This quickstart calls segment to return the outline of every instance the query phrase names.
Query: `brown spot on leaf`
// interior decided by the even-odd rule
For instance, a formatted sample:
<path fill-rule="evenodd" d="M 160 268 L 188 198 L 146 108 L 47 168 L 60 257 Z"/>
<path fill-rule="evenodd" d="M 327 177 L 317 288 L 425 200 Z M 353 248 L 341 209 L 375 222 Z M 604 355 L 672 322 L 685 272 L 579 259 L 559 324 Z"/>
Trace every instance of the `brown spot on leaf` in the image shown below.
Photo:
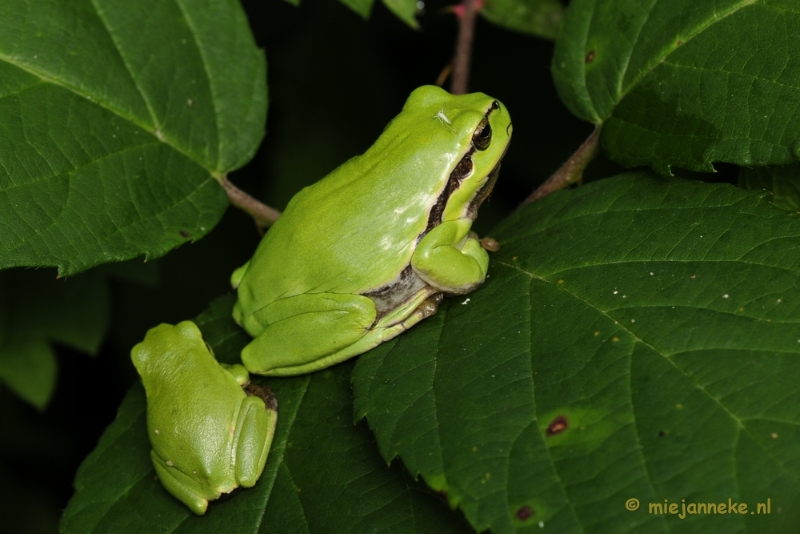
<path fill-rule="evenodd" d="M 523 521 L 527 520 L 535 515 L 535 511 L 530 505 L 525 505 L 520 508 L 516 511 L 517 518 Z"/>
<path fill-rule="evenodd" d="M 592 50 L 586 55 L 585 59 L 585 63 L 589 64 L 593 62 L 596 56 L 596 54 L 594 50 Z"/>
<path fill-rule="evenodd" d="M 561 433 L 569 427 L 567 417 L 562 415 L 557 417 L 548 425 L 546 433 L 549 436 L 553 436 Z"/>

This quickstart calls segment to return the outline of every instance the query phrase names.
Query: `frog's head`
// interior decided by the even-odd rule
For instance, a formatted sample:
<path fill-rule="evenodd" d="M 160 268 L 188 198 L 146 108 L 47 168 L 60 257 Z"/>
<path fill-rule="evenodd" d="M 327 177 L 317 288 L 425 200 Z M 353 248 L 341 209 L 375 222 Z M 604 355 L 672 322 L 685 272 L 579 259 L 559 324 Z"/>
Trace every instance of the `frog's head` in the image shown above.
<path fill-rule="evenodd" d="M 438 122 L 437 129 L 448 133 L 458 147 L 451 165 L 447 183 L 431 212 L 429 226 L 435 226 L 442 221 L 464 218 L 475 219 L 480 205 L 490 194 L 498 176 L 501 161 L 508 147 L 513 129 L 509 113 L 501 102 L 482 93 L 474 93 L 463 95 L 451 95 L 439 87 L 425 86 L 414 90 L 407 100 L 406 109 L 425 109 L 428 113 L 423 113 Z"/>

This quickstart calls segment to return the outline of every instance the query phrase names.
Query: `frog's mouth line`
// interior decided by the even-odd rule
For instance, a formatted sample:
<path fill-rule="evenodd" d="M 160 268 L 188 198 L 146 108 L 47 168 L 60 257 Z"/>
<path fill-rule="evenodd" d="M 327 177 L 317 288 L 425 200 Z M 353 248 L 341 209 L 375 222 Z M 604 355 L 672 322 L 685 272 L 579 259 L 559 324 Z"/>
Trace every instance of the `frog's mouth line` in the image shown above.
<path fill-rule="evenodd" d="M 467 209 L 467 217 L 471 218 L 474 221 L 477 217 L 478 208 L 491 194 L 498 177 L 505 150 L 504 153 L 487 176 L 486 182 L 484 184 L 476 193 L 469 205 Z"/>
<path fill-rule="evenodd" d="M 437 199 L 436 203 L 432 207 L 428 216 L 428 223 L 425 230 L 418 237 L 418 241 L 431 230 L 442 223 L 442 216 L 447 203 L 453 192 L 457 190 L 465 178 L 473 171 L 474 167 L 472 160 L 472 155 L 476 150 L 473 144 L 452 171 L 444 188 Z"/>
<path fill-rule="evenodd" d="M 476 191 L 475 195 L 468 205 L 465 216 L 473 220 L 477 218 L 478 209 L 484 201 L 490 197 L 498 177 L 502 162 L 509 147 L 510 143 L 507 143 L 503 152 L 492 170 L 487 175 L 485 183 Z"/>

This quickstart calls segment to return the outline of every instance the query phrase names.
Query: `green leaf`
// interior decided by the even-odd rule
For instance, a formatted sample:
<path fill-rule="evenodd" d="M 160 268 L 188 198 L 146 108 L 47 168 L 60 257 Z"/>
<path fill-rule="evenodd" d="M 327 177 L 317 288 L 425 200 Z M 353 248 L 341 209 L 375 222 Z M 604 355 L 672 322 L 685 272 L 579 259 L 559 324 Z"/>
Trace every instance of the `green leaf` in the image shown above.
<path fill-rule="evenodd" d="M 559 0 L 491 0 L 481 11 L 483 17 L 495 24 L 503 27 L 549 39 L 555 39 L 559 24 L 563 16 L 564 8 Z"/>
<path fill-rule="evenodd" d="M 20 397 L 40 410 L 46 406 L 54 390 L 56 379 L 56 362 L 54 353 L 48 344 L 43 341 L 3 343 L 0 347 L 0 380 Z"/>
<path fill-rule="evenodd" d="M 122 403 L 117 419 L 109 426 L 97 446 L 80 467 L 75 480 L 76 491 L 63 516 L 61 527 L 63 533 L 80 532 L 256 532 L 428 532 L 432 534 L 469 531 L 468 527 L 420 482 L 415 482 L 399 465 L 389 468 L 378 455 L 366 425 L 352 425 L 352 400 L 349 382 L 352 361 L 318 373 L 290 379 L 272 379 L 268 382 L 278 398 L 278 428 L 265 470 L 255 488 L 240 491 L 227 500 L 213 503 L 204 517 L 195 516 L 161 487 L 150 464 L 146 425 L 146 400 L 140 384 L 135 385 Z M 249 338 L 231 320 L 232 296 L 217 300 L 196 321 L 218 359 L 233 362 Z"/>
<path fill-rule="evenodd" d="M 94 354 L 98 351 L 108 325 L 110 302 L 106 276 L 101 273 L 89 273 L 66 279 L 56 279 L 53 271 L 47 270 L 15 270 L 0 272 L 0 338 L 0 342 L 21 341 L 45 339 L 62 343 L 82 352 Z"/>
<path fill-rule="evenodd" d="M 40 409 L 45 407 L 55 387 L 56 361 L 49 343 L 57 342 L 89 354 L 96 354 L 107 330 L 109 315 L 109 289 L 105 273 L 94 272 L 67 279 L 55 279 L 54 272 L 47 270 L 14 270 L 0 272 L 0 380 L 27 401 Z"/>
<path fill-rule="evenodd" d="M 417 0 L 382 0 L 384 5 L 397 17 L 413 29 L 418 29 L 419 25 L 415 18 L 418 11 L 417 4 Z M 369 19 L 374 4 L 374 0 L 339 0 L 340 3 L 346 6 L 365 20 Z M 291 4 L 299 6 L 301 0 L 285 0 Z"/>
<path fill-rule="evenodd" d="M 189 240 L 199 239 L 215 225 L 228 203 L 218 179 L 247 162 L 262 139 L 266 106 L 265 65 L 263 53 L 256 48 L 240 5 L 234 0 L 196 0 L 124 2 L 120 0 L 64 2 L 9 0 L 0 7 L 0 145 L 0 227 L 4 227 L 0 248 L 0 268 L 15 266 L 58 266 L 60 274 L 72 274 L 95 265 L 139 256 L 156 257 Z"/>
<path fill-rule="evenodd" d="M 366 417 L 386 461 L 399 456 L 408 469 L 461 508 L 474 528 L 499 534 L 519 530 L 561 533 L 673 532 L 794 532 L 800 525 L 800 389 L 800 220 L 766 202 L 763 192 L 749 192 L 727 185 L 657 178 L 641 173 L 620 176 L 547 197 L 516 212 L 492 234 L 503 246 L 494 256 L 486 286 L 469 296 L 450 299 L 437 315 L 358 359 L 353 378 L 356 415 Z M 681 520 L 668 514 L 649 513 L 650 504 L 681 503 L 746 503 L 750 512 L 769 499 L 772 514 L 704 514 Z M 641 504 L 637 511 L 626 510 L 626 501 L 636 498 Z"/>
<path fill-rule="evenodd" d="M 769 167 L 741 168 L 739 174 L 739 186 L 751 190 L 766 190 L 773 193 L 771 200 L 774 205 L 782 209 L 795 212 L 800 212 L 800 166 L 796 165 Z"/>
<path fill-rule="evenodd" d="M 418 29 L 419 25 L 415 17 L 418 11 L 417 4 L 417 0 L 383 0 L 384 5 L 401 20 L 407 24 L 411 29 Z"/>
<path fill-rule="evenodd" d="M 571 2 L 559 32 L 552 67 L 560 97 L 576 116 L 603 125 L 601 144 L 613 159 L 626 166 L 649 165 L 664 175 L 672 165 L 699 171 L 712 171 L 716 161 L 747 165 L 788 164 L 800 157 L 800 39 L 800 12 L 796 3 L 789 0 L 724 0 L 716 2 L 677 1 L 667 2 L 628 0 L 579 0 Z"/>
<path fill-rule="evenodd" d="M 374 2 L 374 0 L 340 0 L 341 3 L 346 6 L 359 15 L 365 20 L 369 18 Z M 299 0 L 298 1 L 299 6 Z"/>

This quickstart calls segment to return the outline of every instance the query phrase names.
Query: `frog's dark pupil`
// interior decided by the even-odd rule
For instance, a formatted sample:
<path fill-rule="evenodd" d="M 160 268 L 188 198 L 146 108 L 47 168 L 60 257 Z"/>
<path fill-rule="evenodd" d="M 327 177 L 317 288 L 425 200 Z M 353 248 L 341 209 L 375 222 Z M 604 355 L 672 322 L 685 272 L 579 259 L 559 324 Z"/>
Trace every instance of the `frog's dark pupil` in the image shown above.
<path fill-rule="evenodd" d="M 475 148 L 482 151 L 488 148 L 490 144 L 492 135 L 492 131 L 491 127 L 488 122 L 487 122 L 483 128 L 475 132 L 473 136 L 473 141 Z"/>

